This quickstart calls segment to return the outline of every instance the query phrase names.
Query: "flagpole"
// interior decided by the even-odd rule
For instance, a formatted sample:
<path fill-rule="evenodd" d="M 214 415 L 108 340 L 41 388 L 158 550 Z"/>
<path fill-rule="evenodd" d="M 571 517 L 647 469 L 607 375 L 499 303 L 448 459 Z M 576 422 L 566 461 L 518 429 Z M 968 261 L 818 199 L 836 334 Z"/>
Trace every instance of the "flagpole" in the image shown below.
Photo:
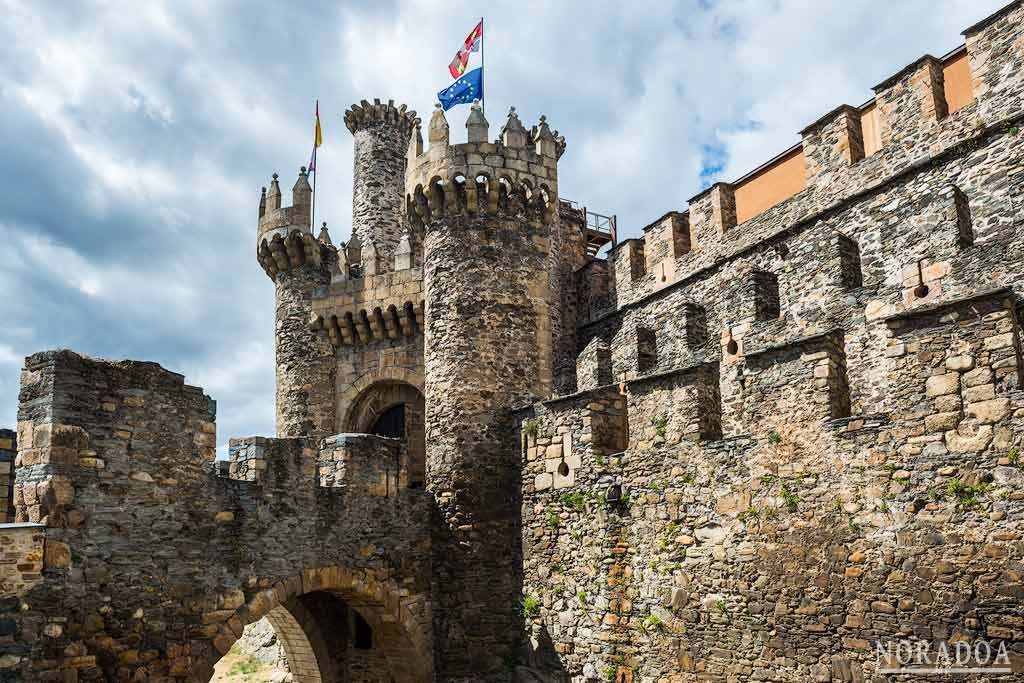
<path fill-rule="evenodd" d="M 314 149 L 313 153 L 314 159 L 313 178 L 313 182 L 311 204 L 311 224 L 310 222 L 311 233 L 315 238 L 315 213 L 316 191 L 316 186 L 319 162 L 316 158 L 317 154 L 317 145 L 316 134 L 314 134 Z M 319 125 L 318 112 L 318 100 L 317 98 L 315 106 L 317 120 L 316 125 Z"/>
<path fill-rule="evenodd" d="M 482 114 L 486 116 L 485 93 L 485 89 L 484 50 L 485 48 L 484 43 L 486 35 L 484 29 L 484 17 L 481 17 L 480 27 L 481 25 L 481 104 Z"/>

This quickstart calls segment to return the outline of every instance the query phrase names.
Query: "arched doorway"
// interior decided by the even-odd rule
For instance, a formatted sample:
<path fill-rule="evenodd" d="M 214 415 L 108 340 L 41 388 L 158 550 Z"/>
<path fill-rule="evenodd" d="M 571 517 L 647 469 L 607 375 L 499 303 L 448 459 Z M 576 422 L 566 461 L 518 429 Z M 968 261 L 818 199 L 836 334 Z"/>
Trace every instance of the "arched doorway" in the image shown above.
<path fill-rule="evenodd" d="M 359 681 L 363 683 L 426 683 L 432 679 L 432 657 L 430 653 L 431 616 L 423 595 L 413 594 L 371 570 L 351 570 L 338 566 L 304 571 L 301 575 L 281 580 L 268 589 L 257 593 L 235 613 L 235 617 L 247 625 L 265 619 L 273 629 L 283 651 L 287 670 L 293 683 L 339 683 L 343 681 Z M 219 655 L 205 666 L 200 666 L 191 680 L 209 682 Z M 235 635 L 218 647 L 229 654 L 238 648 Z M 215 641 L 225 637 L 232 627 L 225 624 Z"/>
<path fill-rule="evenodd" d="M 353 401 L 343 423 L 345 432 L 371 434 L 400 439 L 406 442 L 409 460 L 406 477 L 408 486 L 414 488 L 422 487 L 425 477 L 425 439 L 424 418 L 425 404 L 422 392 L 414 386 L 403 381 L 386 379 L 370 384 Z"/>
<path fill-rule="evenodd" d="M 406 435 L 406 404 L 401 403 L 393 406 L 385 410 L 376 420 L 370 428 L 368 433 L 391 438 L 405 439 Z"/>
<path fill-rule="evenodd" d="M 260 619 L 246 626 L 242 636 L 216 664 L 211 683 L 230 683 L 253 680 L 287 680 L 293 683 L 329 683 L 337 679 L 339 658 L 324 637 L 320 621 L 306 608 L 305 600 L 294 598 L 276 606 Z"/>
<path fill-rule="evenodd" d="M 245 627 L 243 635 L 215 667 L 212 683 L 236 683 L 240 681 L 287 681 L 291 683 L 339 683 L 343 681 L 359 681 L 363 683 L 393 683 L 387 645 L 366 618 L 337 595 L 328 591 L 317 591 L 290 600 L 273 608 L 261 619 Z"/>

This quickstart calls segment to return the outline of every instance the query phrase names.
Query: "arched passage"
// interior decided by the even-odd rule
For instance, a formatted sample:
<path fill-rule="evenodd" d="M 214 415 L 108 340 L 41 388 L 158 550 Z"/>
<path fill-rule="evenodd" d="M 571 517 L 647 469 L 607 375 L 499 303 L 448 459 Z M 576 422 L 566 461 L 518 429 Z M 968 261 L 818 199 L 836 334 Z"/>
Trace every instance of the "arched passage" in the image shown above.
<path fill-rule="evenodd" d="M 339 679 L 338 657 L 324 635 L 325 626 L 328 630 L 331 625 L 318 618 L 306 606 L 305 596 L 291 598 L 269 610 L 262 618 L 272 629 L 291 678 L 292 683 L 333 683 Z M 266 660 L 253 658 L 254 651 L 244 646 L 231 657 L 226 657 L 215 666 L 216 676 L 214 680 L 231 680 L 233 665 L 266 666 Z M 257 620 L 245 626 L 246 633 L 261 620 Z M 275 671 L 279 671 L 282 665 L 278 661 L 270 667 Z M 249 639 L 248 647 L 254 643 Z"/>
<path fill-rule="evenodd" d="M 330 683 L 347 680 L 351 666 L 372 670 L 388 683 L 426 683 L 432 679 L 432 658 L 430 646 L 431 617 L 425 596 L 412 593 L 370 569 L 353 569 L 335 566 L 307 570 L 300 574 L 279 581 L 254 595 L 219 627 L 208 657 L 196 665 L 192 679 L 204 683 L 210 680 L 215 663 L 236 641 L 245 625 L 266 617 L 276 632 L 296 683 Z"/>
<path fill-rule="evenodd" d="M 294 615 L 300 606 L 293 602 L 292 606 L 277 605 L 264 616 L 274 629 L 288 664 L 294 683 L 323 683 L 322 669 L 327 669 L 330 658 L 316 626 L 303 608 L 300 613 L 300 617 L 305 617 L 305 627 Z M 320 652 L 319 657 L 307 631 L 311 632 Z"/>
<path fill-rule="evenodd" d="M 363 388 L 351 403 L 343 422 L 343 431 L 353 433 L 365 433 L 401 439 L 406 443 L 409 457 L 408 472 L 408 486 L 421 487 L 425 478 L 425 436 L 424 421 L 425 403 L 423 394 L 418 388 L 407 382 L 394 379 L 381 379 Z"/>

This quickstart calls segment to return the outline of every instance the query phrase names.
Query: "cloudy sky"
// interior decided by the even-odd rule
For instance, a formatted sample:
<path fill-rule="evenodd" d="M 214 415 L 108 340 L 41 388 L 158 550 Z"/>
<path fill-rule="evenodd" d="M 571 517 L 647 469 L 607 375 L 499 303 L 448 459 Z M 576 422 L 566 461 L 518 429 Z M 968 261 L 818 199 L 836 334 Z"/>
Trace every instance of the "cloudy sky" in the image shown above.
<path fill-rule="evenodd" d="M 14 426 L 21 359 L 36 350 L 65 346 L 96 356 L 155 360 L 204 387 L 219 403 L 219 437 L 273 433 L 273 290 L 253 257 L 259 191 L 276 169 L 288 188 L 310 152 L 313 101 L 319 97 L 325 140 L 320 155 L 318 215 L 329 223 L 336 243 L 350 230 L 351 140 L 339 117 L 348 105 L 364 98 L 393 98 L 428 116 L 437 91 L 450 83 L 446 65 L 479 16 L 486 15 L 487 107 L 494 135 L 509 105 L 515 105 L 528 126 L 543 112 L 569 143 L 559 169 L 562 195 L 619 217 L 620 232 L 634 236 L 647 221 L 676 208 L 713 180 L 735 178 L 799 140 L 795 132 L 840 103 L 860 104 L 871 96 L 870 87 L 926 52 L 940 56 L 961 43 L 960 31 L 1003 4 L 1004 0 L 694 0 L 679 2 L 386 2 L 246 2 L 198 0 L 99 2 L 0 0 L 0 233 L 6 252 L 0 263 L 0 426 Z M 448 112 L 454 138 L 461 141 L 467 106 Z"/>

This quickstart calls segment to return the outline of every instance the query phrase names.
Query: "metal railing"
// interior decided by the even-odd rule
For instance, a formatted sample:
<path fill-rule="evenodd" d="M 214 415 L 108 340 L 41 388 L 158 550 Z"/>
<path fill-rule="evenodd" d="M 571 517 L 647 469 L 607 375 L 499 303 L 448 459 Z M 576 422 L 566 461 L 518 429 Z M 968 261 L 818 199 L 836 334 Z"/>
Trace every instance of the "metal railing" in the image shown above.
<path fill-rule="evenodd" d="M 606 233 L 613 236 L 616 234 L 616 215 L 608 216 L 588 211 L 584 206 L 584 214 L 586 218 L 587 227 L 598 232 Z"/>
<path fill-rule="evenodd" d="M 612 245 L 617 244 L 617 217 L 613 215 L 605 215 L 590 211 L 587 207 L 573 200 L 559 198 L 560 202 L 575 210 L 582 212 L 586 229 L 590 234 L 588 238 L 588 252 L 593 256 L 600 250 L 602 246 L 610 241 Z"/>

